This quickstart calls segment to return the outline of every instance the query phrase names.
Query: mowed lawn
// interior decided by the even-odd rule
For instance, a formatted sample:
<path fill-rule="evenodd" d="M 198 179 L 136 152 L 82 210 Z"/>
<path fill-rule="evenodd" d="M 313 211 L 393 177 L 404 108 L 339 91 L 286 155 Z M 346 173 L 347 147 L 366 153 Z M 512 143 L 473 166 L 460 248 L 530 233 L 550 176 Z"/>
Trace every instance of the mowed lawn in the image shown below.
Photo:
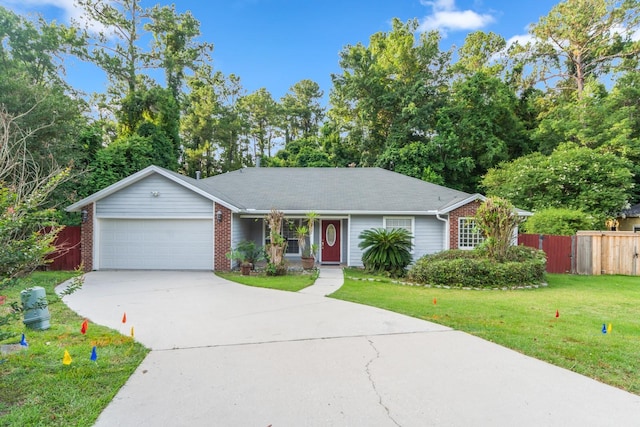
<path fill-rule="evenodd" d="M 506 291 L 442 289 L 394 284 L 389 280 L 378 281 L 354 280 L 349 277 L 367 278 L 360 270 L 346 269 L 344 286 L 330 297 L 387 309 L 461 330 L 531 356 L 571 370 L 636 394 L 640 395 L 640 278 L 627 276 L 599 276 L 547 275 L 548 286 L 536 289 Z M 611 328 L 610 333 L 602 334 L 603 324 Z"/>
<path fill-rule="evenodd" d="M 45 287 L 51 326 L 48 330 L 36 331 L 24 327 L 22 314 L 2 329 L 16 334 L 0 344 L 19 343 L 23 332 L 28 346 L 13 354 L 0 355 L 0 426 L 91 426 L 148 353 L 145 347 L 117 331 L 89 322 L 85 335 L 80 332 L 84 319 L 68 308 L 54 292 L 56 285 L 72 277 L 74 273 L 64 272 L 36 272 L 16 285 L 0 290 L 1 294 L 7 296 L 7 303 L 0 305 L 0 313 L 7 314 L 10 310 L 9 302 L 20 302 L 20 291 L 31 286 Z M 65 349 L 71 357 L 71 365 L 63 364 Z M 96 360 L 91 360 L 92 350 L 96 347 Z"/>

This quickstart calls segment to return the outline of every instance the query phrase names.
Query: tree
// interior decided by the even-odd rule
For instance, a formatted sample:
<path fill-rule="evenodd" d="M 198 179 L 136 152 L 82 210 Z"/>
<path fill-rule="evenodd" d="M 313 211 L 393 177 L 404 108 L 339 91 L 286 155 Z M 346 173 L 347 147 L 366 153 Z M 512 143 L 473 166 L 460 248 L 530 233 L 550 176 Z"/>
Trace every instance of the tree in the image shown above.
<path fill-rule="evenodd" d="M 302 80 L 292 86 L 289 91 L 281 100 L 283 122 L 282 126 L 285 132 L 285 145 L 298 138 L 305 138 L 317 136 L 318 130 L 324 116 L 324 108 L 319 104 L 324 93 L 316 82 L 309 80 Z"/>
<path fill-rule="evenodd" d="M 67 178 L 70 170 L 60 168 L 54 162 L 47 171 L 43 171 L 31 156 L 26 147 L 29 131 L 20 129 L 17 124 L 18 117 L 12 117 L 4 109 L 0 109 L 0 243 L 2 247 L 0 254 L 0 288 L 6 286 L 12 279 L 26 275 L 46 263 L 46 256 L 56 250 L 53 243 L 59 229 L 55 219 L 54 208 L 45 208 L 46 200 L 60 182 Z"/>
<path fill-rule="evenodd" d="M 516 231 L 521 219 L 514 207 L 508 200 L 497 197 L 488 197 L 478 208 L 475 217 L 475 221 L 477 226 L 485 238 L 484 247 L 487 251 L 489 257 L 499 262 L 505 260 L 509 247 L 512 246 Z"/>
<path fill-rule="evenodd" d="M 359 164 L 364 166 L 377 164 L 384 167 L 390 166 L 377 163 L 378 157 L 388 149 L 396 149 L 417 141 L 428 142 L 435 129 L 437 111 L 445 99 L 443 95 L 448 81 L 448 67 L 450 55 L 439 50 L 439 36 L 437 32 L 421 33 L 417 42 L 414 35 L 418 27 L 418 22 L 414 20 L 404 23 L 394 18 L 391 31 L 387 33 L 376 33 L 370 37 L 369 46 L 360 44 L 345 47 L 340 54 L 340 65 L 343 70 L 341 74 L 332 75 L 333 87 L 330 96 L 332 107 L 329 114 L 339 132 L 345 134 L 347 143 L 361 153 Z"/>
<path fill-rule="evenodd" d="M 489 195 L 495 195 L 509 200 L 517 206 L 533 211 L 549 208 L 566 208 L 588 212 L 600 221 L 621 211 L 628 203 L 633 193 L 634 185 L 630 162 L 614 154 L 579 146 L 570 142 L 561 145 L 547 157 L 537 152 L 500 165 L 489 170 L 482 182 Z"/>
<path fill-rule="evenodd" d="M 640 27 L 640 4 L 635 0 L 567 0 L 559 3 L 551 9 L 548 15 L 542 17 L 530 30 L 535 39 L 532 45 L 512 50 L 515 55 L 529 54 L 528 60 L 536 65 L 533 81 L 550 81 L 558 78 L 565 82 L 563 86 L 576 90 L 580 98 L 589 77 L 596 78 L 607 74 L 612 70 L 632 66 L 640 53 L 640 42 L 634 41 L 633 35 Z"/>
<path fill-rule="evenodd" d="M 59 59 L 65 55 L 81 52 L 85 41 L 74 29 L 54 24 L 47 24 L 41 20 L 35 23 L 28 20 L 0 7 L 0 77 L 0 104 L 17 129 L 29 130 L 28 135 L 24 142 L 32 160 L 44 174 L 51 171 L 51 158 L 55 159 L 56 164 L 65 165 L 82 162 L 83 153 L 77 143 L 77 138 L 87 124 L 87 120 L 83 115 L 87 109 L 86 105 L 62 79 L 63 62 Z"/>
<path fill-rule="evenodd" d="M 254 155 L 259 155 L 264 158 L 266 156 L 271 157 L 271 153 L 275 138 L 280 135 L 280 131 L 278 127 L 280 107 L 273 99 L 271 95 L 265 88 L 262 88 L 253 93 L 240 98 L 238 103 L 240 111 L 248 127 L 248 136 L 254 141 Z"/>

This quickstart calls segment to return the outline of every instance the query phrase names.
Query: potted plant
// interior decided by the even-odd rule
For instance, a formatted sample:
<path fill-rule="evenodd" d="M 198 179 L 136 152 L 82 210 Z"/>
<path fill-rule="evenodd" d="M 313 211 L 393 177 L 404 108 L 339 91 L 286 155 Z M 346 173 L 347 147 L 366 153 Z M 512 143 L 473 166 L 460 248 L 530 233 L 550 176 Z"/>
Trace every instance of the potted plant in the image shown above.
<path fill-rule="evenodd" d="M 232 249 L 224 255 L 230 260 L 235 261 L 239 264 L 242 275 L 250 275 L 251 270 L 253 269 L 256 262 L 264 258 L 264 250 L 261 248 L 257 248 L 254 242 L 250 241 L 244 241 L 237 244 L 236 249 Z"/>
<path fill-rule="evenodd" d="M 242 251 L 235 249 L 234 251 L 233 249 L 228 252 L 225 255 L 227 258 L 238 263 L 240 267 L 241 274 L 246 276 L 250 274 L 252 268 L 252 264 L 246 259 L 245 255 Z"/>

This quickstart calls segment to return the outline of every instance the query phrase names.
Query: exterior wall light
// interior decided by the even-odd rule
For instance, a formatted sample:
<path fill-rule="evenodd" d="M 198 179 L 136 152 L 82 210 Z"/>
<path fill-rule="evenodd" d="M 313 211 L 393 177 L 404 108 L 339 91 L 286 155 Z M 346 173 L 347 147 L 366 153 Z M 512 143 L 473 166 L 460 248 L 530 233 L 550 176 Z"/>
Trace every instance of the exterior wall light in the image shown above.
<path fill-rule="evenodd" d="M 81 212 L 81 219 L 82 223 L 85 223 L 88 219 L 88 211 L 84 209 Z"/>
<path fill-rule="evenodd" d="M 222 215 L 223 217 L 222 211 L 218 210 L 216 213 L 216 218 L 218 223 L 220 223 L 222 220 Z"/>

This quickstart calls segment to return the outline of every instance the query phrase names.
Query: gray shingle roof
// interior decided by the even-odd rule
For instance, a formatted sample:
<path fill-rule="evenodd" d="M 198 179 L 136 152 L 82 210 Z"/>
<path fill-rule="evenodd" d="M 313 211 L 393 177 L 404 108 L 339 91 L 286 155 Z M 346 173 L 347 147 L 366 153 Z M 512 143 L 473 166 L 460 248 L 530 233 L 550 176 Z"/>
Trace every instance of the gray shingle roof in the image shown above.
<path fill-rule="evenodd" d="M 314 211 L 320 213 L 334 212 L 339 213 L 372 212 L 378 213 L 429 212 L 433 213 L 469 198 L 470 194 L 429 183 L 379 168 L 247 168 L 199 180 L 180 176 L 186 181 L 217 198 L 225 201 L 248 213 L 254 211 L 263 212 L 274 208 L 287 212 L 303 212 Z"/>

